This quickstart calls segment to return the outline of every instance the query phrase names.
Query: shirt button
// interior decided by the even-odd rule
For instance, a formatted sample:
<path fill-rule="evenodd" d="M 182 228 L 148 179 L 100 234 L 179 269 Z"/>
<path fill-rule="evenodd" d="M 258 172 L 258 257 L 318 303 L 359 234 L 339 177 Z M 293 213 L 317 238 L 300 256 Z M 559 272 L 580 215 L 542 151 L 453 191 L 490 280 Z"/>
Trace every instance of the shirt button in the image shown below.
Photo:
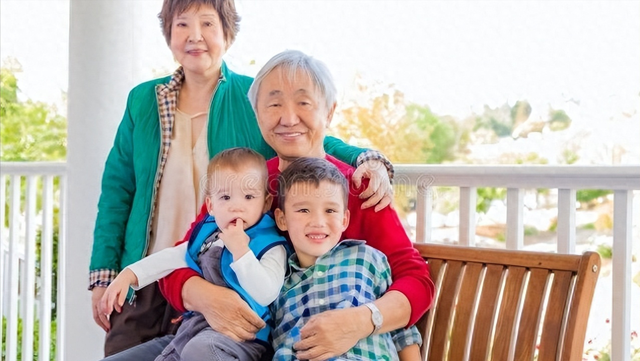
<path fill-rule="evenodd" d="M 317 271 L 316 274 L 316 275 L 320 277 L 324 276 L 325 272 L 321 271 Z"/>
<path fill-rule="evenodd" d="M 325 304 L 325 300 L 323 299 L 319 299 L 321 300 L 318 300 L 319 305 L 324 305 Z"/>

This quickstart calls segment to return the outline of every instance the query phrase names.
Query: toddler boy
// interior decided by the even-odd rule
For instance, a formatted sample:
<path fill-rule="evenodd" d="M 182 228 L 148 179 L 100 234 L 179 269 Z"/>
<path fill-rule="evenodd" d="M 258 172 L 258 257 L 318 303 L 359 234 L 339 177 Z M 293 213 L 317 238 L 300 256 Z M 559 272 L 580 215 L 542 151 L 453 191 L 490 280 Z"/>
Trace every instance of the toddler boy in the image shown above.
<path fill-rule="evenodd" d="M 139 289 L 167 275 L 176 269 L 190 267 L 201 273 L 206 280 L 216 285 L 233 288 L 268 324 L 269 316 L 268 305 L 275 300 L 283 284 L 287 254 L 285 247 L 286 241 L 279 233 L 272 217 L 266 212 L 270 209 L 272 198 L 267 189 L 267 172 L 265 159 L 258 153 L 248 148 L 231 148 L 217 154 L 208 164 L 206 194 L 205 201 L 209 215 L 193 227 L 189 241 L 153 254 L 125 268 L 108 287 L 102 299 L 102 311 L 109 315 L 114 308 L 119 312 L 130 288 Z M 253 342 L 237 342 L 211 329 L 203 315 L 197 312 L 189 312 L 183 321 L 175 337 L 156 360 L 260 360 L 268 345 L 270 327 L 262 328 Z"/>

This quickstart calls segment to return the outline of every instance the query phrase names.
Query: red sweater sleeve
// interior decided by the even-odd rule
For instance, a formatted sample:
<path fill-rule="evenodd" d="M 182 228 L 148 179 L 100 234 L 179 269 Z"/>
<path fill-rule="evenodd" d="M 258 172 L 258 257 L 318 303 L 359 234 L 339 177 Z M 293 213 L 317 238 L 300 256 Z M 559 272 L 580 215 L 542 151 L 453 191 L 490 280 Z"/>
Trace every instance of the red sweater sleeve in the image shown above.
<path fill-rule="evenodd" d="M 176 270 L 167 276 L 159 280 L 159 286 L 162 294 L 173 307 L 180 312 L 186 312 L 182 298 L 182 288 L 188 279 L 195 276 L 201 277 L 196 271 L 190 268 L 183 268 Z M 203 204 L 200 213 L 187 232 L 184 238 L 176 243 L 176 245 L 180 244 L 189 240 L 196 224 L 206 217 L 208 213 L 205 203 Z"/>
<path fill-rule="evenodd" d="M 368 186 L 368 179 L 364 180 L 361 188 L 355 188 L 351 179 L 354 169 L 334 158 L 327 156 L 328 160 L 335 164 L 350 181 L 350 192 L 348 202 L 348 208 L 350 212 L 350 224 L 343 234 L 343 238 L 366 240 L 367 244 L 382 252 L 386 255 L 390 265 L 393 283 L 388 289 L 399 291 L 407 297 L 411 305 L 411 314 L 408 326 L 415 324 L 431 305 L 435 294 L 435 286 L 431 278 L 427 264 L 414 247 L 405 230 L 395 210 L 390 207 L 386 207 L 379 212 L 375 212 L 373 207 L 362 210 L 361 205 L 365 202 L 357 196 Z"/>
<path fill-rule="evenodd" d="M 343 234 L 343 238 L 360 239 L 365 240 L 367 244 L 377 249 L 386 255 L 390 265 L 393 282 L 389 289 L 399 291 L 407 297 L 411 305 L 411 316 L 408 326 L 415 324 L 418 320 L 431 306 L 435 292 L 435 287 L 430 275 L 427 264 L 413 246 L 404 229 L 396 212 L 389 206 L 378 212 L 373 211 L 373 207 L 363 210 L 359 207 L 365 202 L 357 197 L 364 188 L 357 190 L 351 187 L 348 207 L 351 213 L 350 224 Z"/>

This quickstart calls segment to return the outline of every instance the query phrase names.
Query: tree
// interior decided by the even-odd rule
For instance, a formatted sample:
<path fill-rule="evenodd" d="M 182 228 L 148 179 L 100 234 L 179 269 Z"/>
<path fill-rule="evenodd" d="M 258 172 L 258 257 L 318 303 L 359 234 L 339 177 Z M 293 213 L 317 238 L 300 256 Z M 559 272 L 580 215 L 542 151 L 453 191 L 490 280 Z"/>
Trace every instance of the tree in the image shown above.
<path fill-rule="evenodd" d="M 457 142 L 460 137 L 455 121 L 451 118 L 442 118 L 432 113 L 428 107 L 415 104 L 407 104 L 403 93 L 396 89 L 394 85 L 387 85 L 379 83 L 367 84 L 358 77 L 358 93 L 355 98 L 346 104 L 338 115 L 340 119 L 337 125 L 333 127 L 333 131 L 336 135 L 349 143 L 377 149 L 384 153 L 392 162 L 401 163 L 439 163 L 454 159 Z"/>
<path fill-rule="evenodd" d="M 485 104 L 483 114 L 476 116 L 476 124 L 474 128 L 474 132 L 480 129 L 485 129 L 491 131 L 495 134 L 494 143 L 500 138 L 511 136 L 512 134 L 517 116 L 517 111 L 512 113 L 512 108 L 506 103 L 500 107 L 495 108 L 491 108 Z"/>
<path fill-rule="evenodd" d="M 454 159 L 458 144 L 466 144 L 461 138 L 459 129 L 453 118 L 442 118 L 436 115 L 426 106 L 406 103 L 403 93 L 391 85 L 379 83 L 367 83 L 358 77 L 357 82 L 358 91 L 352 100 L 347 103 L 337 115 L 338 123 L 331 128 L 335 134 L 349 143 L 381 150 L 393 163 L 440 163 Z M 410 199 L 415 197 L 415 187 L 405 184 L 401 180 L 396 183 L 394 202 L 401 219 L 416 203 Z"/>
<path fill-rule="evenodd" d="M 390 160 L 397 162 L 407 162 L 408 146 L 415 146 L 406 144 L 398 144 L 397 139 L 407 132 L 405 125 L 401 121 L 405 113 L 404 94 L 390 85 L 374 84 L 363 84 L 362 79 L 358 79 L 358 91 L 357 98 L 346 103 L 337 115 L 338 121 L 331 131 L 349 143 L 381 150 Z"/>
<path fill-rule="evenodd" d="M 41 102 L 35 102 L 31 100 L 21 101 L 18 96 L 20 91 L 15 74 L 21 71 L 20 63 L 10 58 L 0 69 L 0 161 L 64 161 L 66 157 L 66 118 L 58 114 L 55 107 Z M 52 288 L 53 300 L 57 299 L 57 293 L 58 239 L 59 209 L 55 208 L 54 213 Z M 54 305 L 50 322 L 51 326 L 51 361 L 57 356 L 55 350 L 57 305 Z M 38 228 L 36 237 L 37 251 L 36 275 L 41 278 L 40 266 L 42 239 L 42 230 Z M 41 321 L 36 319 L 33 326 L 28 327 L 34 330 L 34 360 L 38 357 L 37 350 L 39 331 L 38 323 Z M 3 360 L 6 346 L 6 321 L 3 316 L 2 348 Z M 23 328 L 23 320 L 18 318 L 18 337 L 20 340 Z M 21 354 L 23 345 L 18 341 L 18 359 Z M 21 186 L 21 194 L 24 198 L 25 183 L 23 179 Z M 42 199 L 38 198 L 36 208 L 40 209 Z M 54 183 L 54 189 L 59 190 L 58 178 Z M 41 184 L 36 194 L 41 194 Z M 3 207 L 7 207 L 8 214 L 8 203 L 4 203 Z"/>
<path fill-rule="evenodd" d="M 428 141 L 424 142 L 421 148 L 422 154 L 426 156 L 425 163 L 435 164 L 455 160 L 457 146 L 466 147 L 466 144 L 461 143 L 460 133 L 457 125 L 453 118 L 447 117 L 439 117 L 432 113 L 429 107 L 415 104 L 409 104 L 406 108 L 406 115 L 404 120 L 407 124 L 408 128 L 416 128 L 417 131 L 407 135 L 407 137 L 420 137 L 425 136 Z"/>
<path fill-rule="evenodd" d="M 0 122 L 1 126 L 0 139 L 0 160 L 5 161 L 61 161 L 66 159 L 66 118 L 58 114 L 54 107 L 41 102 L 35 102 L 30 100 L 22 101 L 18 99 L 19 88 L 15 74 L 20 71 L 19 64 L 14 61 L 12 65 L 0 67 Z"/>
<path fill-rule="evenodd" d="M 511 119 L 514 125 L 517 126 L 527 121 L 532 112 L 532 108 L 529 102 L 525 100 L 518 100 L 511 109 Z"/>
<path fill-rule="evenodd" d="M 564 110 L 560 110 L 550 109 L 549 112 L 549 118 L 548 125 L 550 130 L 554 131 L 558 131 L 566 129 L 571 125 L 571 120 Z"/>

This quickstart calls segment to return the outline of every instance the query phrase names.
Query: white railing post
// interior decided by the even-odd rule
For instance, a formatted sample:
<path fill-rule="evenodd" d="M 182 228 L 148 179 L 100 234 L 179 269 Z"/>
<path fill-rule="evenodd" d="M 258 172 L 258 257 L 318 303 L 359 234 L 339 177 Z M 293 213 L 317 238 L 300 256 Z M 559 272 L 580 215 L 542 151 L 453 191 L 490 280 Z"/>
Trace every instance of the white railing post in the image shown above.
<path fill-rule="evenodd" d="M 19 260 L 18 253 L 19 233 L 20 229 L 19 225 L 20 203 L 20 186 L 21 178 L 18 174 L 11 177 L 10 210 L 9 249 L 9 257 L 8 261 L 9 269 L 8 275 L 9 285 L 9 313 L 6 317 L 8 322 L 6 340 L 6 361 L 13 361 L 17 360 L 18 324 L 18 310 Z"/>
<path fill-rule="evenodd" d="M 0 321 L 4 315 L 4 299 L 6 294 L 4 289 L 5 273 L 5 254 L 3 242 L 4 242 L 4 226 L 6 217 L 5 213 L 6 195 L 6 187 L 7 177 L 1 174 L 0 179 L 0 247 Z M 3 329 L 4 328 L 0 327 L 0 340 L 4 339 L 3 338 Z"/>
<path fill-rule="evenodd" d="M 459 244 L 466 246 L 475 246 L 476 218 L 476 206 L 477 194 L 476 187 L 461 187 L 460 190 L 459 223 Z"/>
<path fill-rule="evenodd" d="M 52 256 L 54 227 L 53 226 L 53 176 L 49 175 L 45 175 L 43 179 L 43 185 L 42 208 L 43 215 L 41 257 L 41 271 L 40 275 L 41 279 L 40 319 L 39 326 L 39 361 L 47 361 L 50 359 L 51 329 L 51 313 L 52 279 L 53 260 Z"/>
<path fill-rule="evenodd" d="M 416 243 L 425 243 L 430 241 L 431 237 L 430 233 L 431 229 L 430 222 L 432 211 L 432 198 L 431 194 L 432 190 L 430 186 L 417 185 L 416 208 Z"/>
<path fill-rule="evenodd" d="M 23 331 L 34 329 L 34 298 L 30 296 L 35 294 L 36 243 L 36 202 L 37 180 L 35 175 L 27 175 L 25 212 L 26 218 L 26 231 L 24 256 L 25 264 L 24 287 L 21 291 L 22 317 L 22 326 L 23 330 L 22 339 L 22 360 L 33 360 L 33 333 Z"/>
<path fill-rule="evenodd" d="M 66 305 L 66 288 L 65 283 L 66 269 L 63 255 L 67 255 L 66 251 L 67 205 L 67 175 L 62 175 L 59 179 L 59 203 L 58 248 L 57 293 L 56 308 L 57 312 L 56 325 L 56 360 L 62 361 L 65 354 L 66 324 L 64 321 L 66 309 L 63 305 Z"/>
<path fill-rule="evenodd" d="M 60 178 L 59 199 L 60 223 L 59 243 L 62 249 L 65 243 L 65 201 L 66 164 L 55 162 L 0 162 L 0 223 L 4 232 L 4 222 L 9 216 L 9 236 L 2 234 L 2 253 L 0 259 L 0 310 L 7 319 L 8 327 L 3 336 L 6 340 L 6 352 L 3 356 L 3 361 L 17 361 L 19 348 L 22 352 L 21 360 L 34 360 L 37 352 L 39 360 L 46 361 L 50 360 L 51 340 L 52 282 L 63 282 L 60 278 L 53 280 L 53 258 L 54 210 L 57 205 L 55 197 L 54 180 Z M 41 233 L 41 263 L 37 265 L 38 253 L 36 245 L 38 229 Z M 57 329 L 59 342 L 64 339 L 64 324 L 60 324 Z M 56 347 L 56 359 L 62 361 L 61 348 Z M 18 332 L 18 320 L 22 320 L 22 333 L 20 338 Z M 39 343 L 34 346 L 35 332 L 39 332 Z M 57 275 L 63 275 L 65 270 L 61 266 Z M 41 271 L 40 277 L 35 277 L 38 266 Z M 57 302 L 59 316 L 62 303 Z M 22 182 L 26 187 L 26 193 L 22 192 Z M 35 326 L 35 320 L 39 320 L 39 330 Z M 42 192 L 40 192 L 40 179 L 42 179 Z M 10 211 L 6 214 L 5 207 Z M 40 287 L 36 293 L 36 286 Z"/>
<path fill-rule="evenodd" d="M 614 213 L 613 236 L 612 265 L 613 265 L 612 282 L 613 303 L 612 318 L 611 361 L 624 361 L 631 360 L 630 349 L 630 340 L 631 290 L 629 286 L 631 282 L 632 240 L 632 192 L 625 190 L 615 190 L 614 195 Z"/>
<path fill-rule="evenodd" d="M 557 227 L 557 238 L 558 240 L 557 249 L 559 253 L 572 254 L 575 252 L 576 235 L 575 227 L 576 205 L 576 189 L 558 189 L 558 204 Z"/>
<path fill-rule="evenodd" d="M 507 206 L 506 229 L 506 248 L 515 250 L 522 249 L 524 244 L 523 205 L 524 205 L 523 198 L 524 193 L 522 188 L 508 188 L 507 193 Z"/>

